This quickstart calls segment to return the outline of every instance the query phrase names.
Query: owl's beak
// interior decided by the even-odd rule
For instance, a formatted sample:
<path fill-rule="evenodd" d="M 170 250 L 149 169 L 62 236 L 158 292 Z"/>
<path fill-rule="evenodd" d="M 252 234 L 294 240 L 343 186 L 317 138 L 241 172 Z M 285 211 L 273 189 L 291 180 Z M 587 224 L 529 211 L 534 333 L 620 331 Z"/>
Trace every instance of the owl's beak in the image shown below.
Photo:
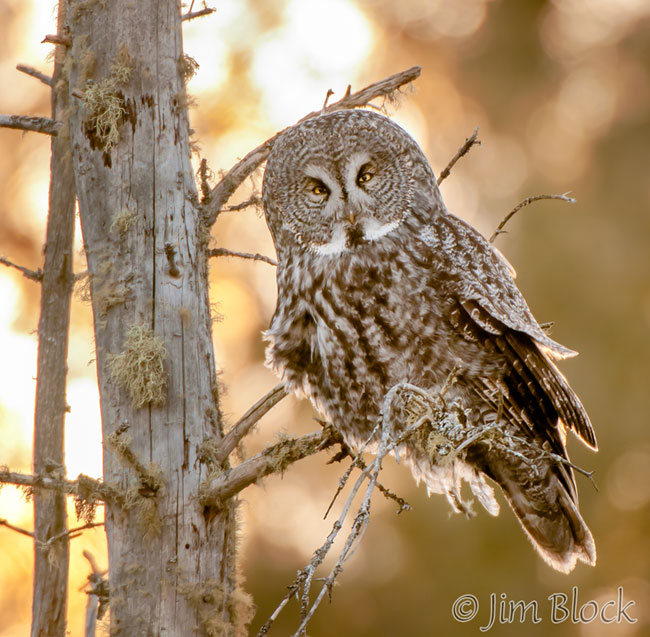
<path fill-rule="evenodd" d="M 351 210 L 349 213 L 349 220 L 351 224 L 354 224 L 355 222 L 355 217 L 353 212 Z"/>

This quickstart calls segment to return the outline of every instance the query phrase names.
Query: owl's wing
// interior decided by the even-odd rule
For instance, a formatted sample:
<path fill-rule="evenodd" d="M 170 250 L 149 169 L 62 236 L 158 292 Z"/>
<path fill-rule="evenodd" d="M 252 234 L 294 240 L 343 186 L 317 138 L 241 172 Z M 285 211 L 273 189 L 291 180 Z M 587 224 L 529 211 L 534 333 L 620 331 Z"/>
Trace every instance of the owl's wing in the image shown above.
<path fill-rule="evenodd" d="M 441 255 L 449 272 L 457 275 L 458 287 L 456 291 L 463 299 L 472 300 L 492 318 L 512 329 L 529 334 L 552 358 L 559 359 L 576 356 L 577 352 L 566 347 L 548 337 L 544 332 L 532 314 L 523 296 L 514 282 L 514 270 L 501 253 L 490 245 L 477 230 L 462 220 L 448 213 L 440 213 L 435 220 L 435 224 L 427 226 L 422 234 L 423 241 Z M 480 324 L 483 317 L 480 312 L 475 312 L 474 319 Z M 488 321 L 483 327 L 489 331 L 492 329 Z"/>
<path fill-rule="evenodd" d="M 476 326 L 508 363 L 506 402 L 502 407 L 510 412 L 511 420 L 533 433 L 541 433 L 558 455 L 564 455 L 564 442 L 557 422 L 558 418 L 584 440 L 590 447 L 596 448 L 596 439 L 587 414 L 580 401 L 552 360 L 577 354 L 549 338 L 538 324 L 513 279 L 512 269 L 502 256 L 472 227 L 449 213 L 443 213 L 436 217 L 434 224 L 426 227 L 422 239 L 436 254 L 437 260 L 446 269 L 449 292 L 457 299 L 458 309 L 455 319 L 466 333 L 471 333 Z M 486 385 L 479 390 L 487 398 L 501 393 Z M 540 432 L 539 427 L 542 423 L 546 424 L 544 432 Z"/>

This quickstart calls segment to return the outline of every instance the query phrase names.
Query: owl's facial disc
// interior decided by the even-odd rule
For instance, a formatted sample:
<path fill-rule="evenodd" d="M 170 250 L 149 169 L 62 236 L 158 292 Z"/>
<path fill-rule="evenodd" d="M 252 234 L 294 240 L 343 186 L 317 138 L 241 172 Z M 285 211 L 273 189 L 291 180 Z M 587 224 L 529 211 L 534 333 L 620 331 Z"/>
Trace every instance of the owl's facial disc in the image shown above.
<path fill-rule="evenodd" d="M 392 219 L 378 213 L 383 208 L 379 205 L 381 193 L 386 186 L 386 176 L 381 167 L 386 162 L 380 157 L 376 158 L 361 152 L 350 155 L 342 170 L 337 166 L 309 165 L 305 167 L 306 180 L 304 189 L 307 205 L 314 211 L 314 207 L 319 207 L 321 216 L 320 221 L 326 223 L 325 231 L 320 234 L 319 241 L 309 241 L 309 247 L 319 255 L 332 255 L 341 253 L 379 239 L 398 227 L 402 221 L 401 216 Z"/>

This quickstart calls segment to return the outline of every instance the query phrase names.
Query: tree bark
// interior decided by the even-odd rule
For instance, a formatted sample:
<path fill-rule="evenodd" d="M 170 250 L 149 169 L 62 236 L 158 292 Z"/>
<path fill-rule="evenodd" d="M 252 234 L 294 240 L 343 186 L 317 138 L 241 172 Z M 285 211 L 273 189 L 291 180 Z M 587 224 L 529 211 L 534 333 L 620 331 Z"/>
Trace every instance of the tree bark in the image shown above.
<path fill-rule="evenodd" d="M 199 505 L 200 480 L 219 467 L 201 447 L 206 438 L 223 436 L 213 350 L 205 247 L 209 229 L 203 224 L 191 164 L 183 64 L 180 6 L 176 0 L 115 0 L 111 2 L 67 0 L 71 42 L 70 91 L 84 96 L 72 99 L 69 122 L 83 236 L 90 274 L 104 443 L 104 480 L 124 492 L 126 505 L 107 504 L 106 517 L 109 557 L 111 631 L 126 635 L 240 635 L 250 610 L 246 595 L 237 588 L 235 573 L 235 516 L 232 501 L 218 510 Z"/>
<path fill-rule="evenodd" d="M 62 478 L 64 474 L 64 425 L 66 409 L 66 380 L 70 303 L 73 280 L 72 268 L 75 203 L 74 179 L 67 131 L 62 130 L 60 135 L 52 138 L 49 199 L 49 211 L 41 295 L 41 314 L 39 324 L 39 343 L 34 435 L 34 470 L 36 474 Z M 66 497 L 64 493 L 45 489 L 34 488 L 34 518 L 35 558 L 31 636 L 36 637 L 64 637 L 66 628 L 67 586 L 69 556 L 69 541 L 65 534 L 50 545 L 43 545 L 48 539 L 66 532 Z M 68 88 L 63 72 L 65 48 L 57 46 L 52 95 L 52 120 L 68 108 Z M 58 10 L 59 26 L 64 24 L 65 4 L 60 2 Z"/>

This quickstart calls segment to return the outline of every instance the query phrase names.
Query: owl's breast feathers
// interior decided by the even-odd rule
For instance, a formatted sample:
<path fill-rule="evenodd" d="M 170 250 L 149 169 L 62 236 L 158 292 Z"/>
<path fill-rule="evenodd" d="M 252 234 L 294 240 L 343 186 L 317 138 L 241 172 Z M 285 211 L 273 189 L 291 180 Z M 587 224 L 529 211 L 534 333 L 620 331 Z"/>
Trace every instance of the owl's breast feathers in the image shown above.
<path fill-rule="evenodd" d="M 546 430 L 543 437 L 559 452 L 564 447 L 558 418 L 595 448 L 595 438 L 586 412 L 551 358 L 575 354 L 551 339 L 542 331 L 516 286 L 506 261 L 471 227 L 448 213 L 437 213 L 434 219 L 412 216 L 393 234 L 333 257 L 304 252 L 278 267 L 278 305 L 266 338 L 271 342 L 267 351 L 268 364 L 278 372 L 291 388 L 310 397 L 329 418 L 355 422 L 351 427 L 371 428 L 385 392 L 396 383 L 407 381 L 427 389 L 439 388 L 454 368 L 458 368 L 476 400 L 491 408 L 505 397 L 513 420 L 525 430 Z"/>

